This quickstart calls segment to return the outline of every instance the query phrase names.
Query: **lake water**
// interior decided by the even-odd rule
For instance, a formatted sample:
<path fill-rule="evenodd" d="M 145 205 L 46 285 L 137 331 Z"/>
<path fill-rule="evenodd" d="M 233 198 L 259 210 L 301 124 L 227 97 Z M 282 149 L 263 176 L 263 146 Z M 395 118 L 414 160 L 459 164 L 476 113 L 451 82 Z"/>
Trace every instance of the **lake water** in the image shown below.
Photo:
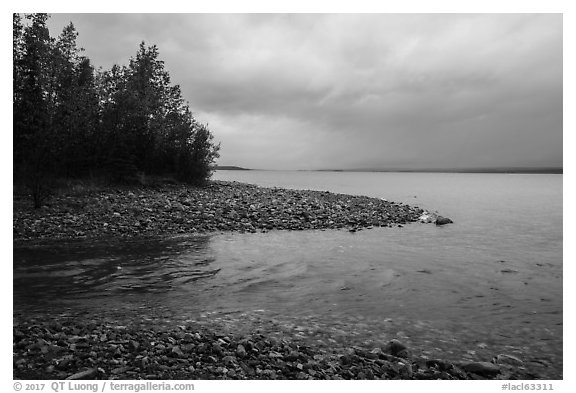
<path fill-rule="evenodd" d="M 352 233 L 345 230 L 309 231 L 275 231 L 251 234 L 224 233 L 145 240 L 85 242 L 14 248 L 14 312 L 80 311 L 114 315 L 211 321 L 236 331 L 258 329 L 276 332 L 293 328 L 299 335 L 325 342 L 313 334 L 321 332 L 330 340 L 372 344 L 396 337 L 434 357 L 485 360 L 503 352 L 525 359 L 528 368 L 548 378 L 562 378 L 562 175 L 311 172 L 253 171 L 217 171 L 213 179 L 246 182 L 263 186 L 319 190 L 371 196 L 415 205 L 451 218 L 455 224 L 443 226 L 415 223 L 399 228 L 378 228 Z"/>

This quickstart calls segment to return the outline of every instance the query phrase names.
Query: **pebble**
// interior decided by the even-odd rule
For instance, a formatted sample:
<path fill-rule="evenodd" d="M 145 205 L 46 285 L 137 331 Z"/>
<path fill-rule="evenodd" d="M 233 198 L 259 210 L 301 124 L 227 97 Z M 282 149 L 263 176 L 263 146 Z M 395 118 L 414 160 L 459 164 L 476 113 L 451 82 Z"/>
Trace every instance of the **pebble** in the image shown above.
<path fill-rule="evenodd" d="M 246 357 L 247 353 L 245 347 L 241 344 L 240 343 L 237 347 L 236 352 L 237 356 L 242 357 L 240 358 Z"/>

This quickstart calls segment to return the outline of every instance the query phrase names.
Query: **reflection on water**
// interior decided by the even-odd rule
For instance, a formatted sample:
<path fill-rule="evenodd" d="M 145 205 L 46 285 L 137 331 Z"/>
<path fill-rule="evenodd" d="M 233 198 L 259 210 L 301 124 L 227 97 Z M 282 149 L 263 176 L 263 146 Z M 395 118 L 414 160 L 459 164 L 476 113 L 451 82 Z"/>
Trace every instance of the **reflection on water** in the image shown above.
<path fill-rule="evenodd" d="M 215 258 L 208 248 L 209 236 L 198 236 L 191 239 L 161 239 L 134 241 L 101 241 L 88 244 L 76 243 L 59 245 L 22 248 L 14 248 L 14 306 L 49 307 L 59 301 L 85 302 L 104 298 L 121 301 L 129 297 L 144 296 L 148 294 L 155 294 L 159 296 L 169 296 L 170 291 L 195 290 L 195 282 L 215 276 L 220 269 L 213 266 Z"/>
<path fill-rule="evenodd" d="M 61 244 L 14 249 L 14 310 L 43 310 L 65 306 L 78 309 L 121 310 L 128 315 L 144 308 L 162 307 L 180 315 L 194 316 L 207 311 L 238 312 L 261 309 L 280 315 L 357 315 L 367 317 L 403 317 L 435 321 L 473 323 L 479 330 L 501 325 L 539 326 L 557 330 L 561 338 L 562 312 L 561 264 L 543 262 L 538 254 L 507 256 L 504 261 L 501 253 L 487 247 L 476 254 L 445 235 L 446 230 L 429 225 L 412 224 L 401 229 L 374 229 L 353 234 L 343 231 L 274 232 L 263 234 L 229 234 L 157 239 Z"/>

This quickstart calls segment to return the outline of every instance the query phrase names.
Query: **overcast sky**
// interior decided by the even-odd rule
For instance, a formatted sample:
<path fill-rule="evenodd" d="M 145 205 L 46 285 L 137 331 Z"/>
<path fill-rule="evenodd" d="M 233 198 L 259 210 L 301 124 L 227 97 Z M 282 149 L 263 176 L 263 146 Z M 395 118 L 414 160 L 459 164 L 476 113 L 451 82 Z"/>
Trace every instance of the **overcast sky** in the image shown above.
<path fill-rule="evenodd" d="M 51 14 L 51 36 L 57 36 L 68 21 L 72 21 L 80 34 L 78 40 L 95 66 L 110 67 L 114 64 L 127 64 L 143 39 L 148 45 L 156 44 L 174 83 L 179 84 L 196 118 L 207 124 L 222 146 L 219 164 L 268 169 L 376 168 L 457 168 L 511 166 L 562 166 L 562 16 L 558 14 L 347 14 L 235 15 L 213 14 Z"/>

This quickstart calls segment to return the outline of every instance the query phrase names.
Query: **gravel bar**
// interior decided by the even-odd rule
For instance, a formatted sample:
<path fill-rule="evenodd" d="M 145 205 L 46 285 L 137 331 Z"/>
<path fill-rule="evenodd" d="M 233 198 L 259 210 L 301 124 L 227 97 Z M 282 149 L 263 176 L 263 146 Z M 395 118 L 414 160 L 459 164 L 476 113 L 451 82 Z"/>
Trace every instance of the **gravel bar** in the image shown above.
<path fill-rule="evenodd" d="M 159 187 L 117 188 L 93 190 L 68 191 L 52 197 L 42 209 L 32 209 L 29 195 L 14 195 L 13 234 L 15 241 L 46 239 L 81 239 L 105 237 L 128 237 L 168 235 L 225 231 L 250 232 L 275 230 L 346 229 L 354 231 L 366 228 L 397 226 L 416 221 L 425 213 L 422 209 L 381 199 L 362 196 L 355 196 L 318 191 L 269 188 L 234 182 L 213 181 L 207 187 L 199 188 L 182 185 L 163 185 Z"/>

